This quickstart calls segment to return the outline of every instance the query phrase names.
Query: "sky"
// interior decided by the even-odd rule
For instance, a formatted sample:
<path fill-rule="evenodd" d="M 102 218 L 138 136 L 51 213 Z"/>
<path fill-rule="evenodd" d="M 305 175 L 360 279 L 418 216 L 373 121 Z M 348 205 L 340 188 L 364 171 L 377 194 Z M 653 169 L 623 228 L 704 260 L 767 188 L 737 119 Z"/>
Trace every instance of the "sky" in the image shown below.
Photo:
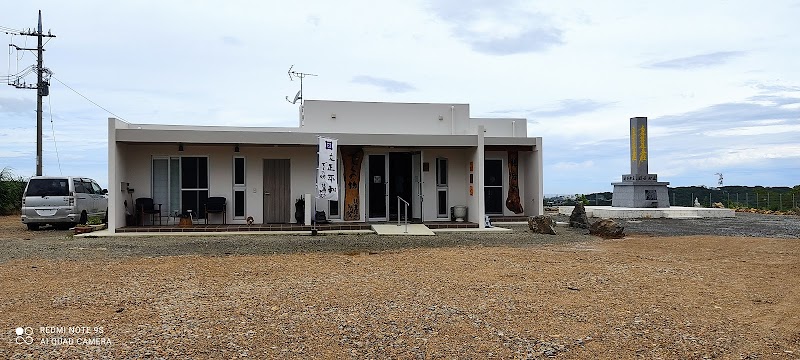
<path fill-rule="evenodd" d="M 528 135 L 543 137 L 545 194 L 567 194 L 612 191 L 611 184 L 630 172 L 628 130 L 630 117 L 649 117 L 650 172 L 674 186 L 716 185 L 721 172 L 726 185 L 794 186 L 800 183 L 800 65 L 800 0 L 742 1 L 644 1 L 614 0 L 514 1 L 498 0 L 312 1 L 87 1 L 7 1 L 0 12 L 0 27 L 22 30 L 36 27 L 37 10 L 43 10 L 43 29 L 57 36 L 45 44 L 45 66 L 54 73 L 49 96 L 44 99 L 44 174 L 89 176 L 107 185 L 107 117 L 117 117 L 133 123 L 256 126 L 297 126 L 298 109 L 283 98 L 295 95 L 300 83 L 288 79 L 287 68 L 318 75 L 304 80 L 305 99 L 402 102 L 470 103 L 472 117 L 523 117 L 528 119 Z M 24 178 L 35 174 L 36 91 L 0 86 L 0 166 Z M 36 63 L 34 53 L 10 51 L 0 62 L 0 78 Z M 35 47 L 35 38 L 0 33 L 7 41 L 21 47 Z M 35 84 L 35 75 L 24 79 Z"/>

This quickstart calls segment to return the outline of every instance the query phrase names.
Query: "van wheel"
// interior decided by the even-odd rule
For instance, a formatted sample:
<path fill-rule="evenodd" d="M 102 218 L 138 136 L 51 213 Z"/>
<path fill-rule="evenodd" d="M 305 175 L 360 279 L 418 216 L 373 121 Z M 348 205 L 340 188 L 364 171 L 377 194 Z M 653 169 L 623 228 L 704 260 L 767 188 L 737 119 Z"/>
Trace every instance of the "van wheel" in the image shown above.
<path fill-rule="evenodd" d="M 27 226 L 28 230 L 35 231 L 39 229 L 40 225 L 38 224 L 28 223 Z"/>
<path fill-rule="evenodd" d="M 79 224 L 87 224 L 88 220 L 88 216 L 85 210 L 81 214 L 79 221 Z"/>

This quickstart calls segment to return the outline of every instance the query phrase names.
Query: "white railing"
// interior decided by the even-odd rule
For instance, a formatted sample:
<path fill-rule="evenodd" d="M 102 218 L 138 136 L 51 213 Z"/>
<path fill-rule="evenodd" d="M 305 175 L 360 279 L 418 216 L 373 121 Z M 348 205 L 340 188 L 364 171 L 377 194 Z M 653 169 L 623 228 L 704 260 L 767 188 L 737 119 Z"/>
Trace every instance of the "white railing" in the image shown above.
<path fill-rule="evenodd" d="M 400 222 L 401 220 L 399 211 L 400 207 L 401 200 L 404 204 L 404 222 L 405 226 L 404 233 L 408 233 L 408 222 L 407 211 L 409 204 L 406 200 L 403 199 L 399 196 L 397 196 L 397 205 L 398 213 L 397 226 L 401 226 Z"/>

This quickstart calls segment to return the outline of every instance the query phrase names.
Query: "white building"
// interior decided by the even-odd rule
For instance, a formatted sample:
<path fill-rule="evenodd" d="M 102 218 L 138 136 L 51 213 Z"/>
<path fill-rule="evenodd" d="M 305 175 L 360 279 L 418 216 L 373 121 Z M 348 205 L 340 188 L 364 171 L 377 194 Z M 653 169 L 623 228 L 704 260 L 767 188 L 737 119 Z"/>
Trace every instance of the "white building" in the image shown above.
<path fill-rule="evenodd" d="M 470 118 L 469 104 L 389 103 L 307 100 L 302 107 L 298 127 L 235 127 L 133 124 L 109 118 L 109 228 L 112 232 L 126 225 L 126 211 L 133 212 L 133 200 L 147 196 L 162 205 L 162 216 L 191 209 L 199 217 L 204 217 L 202 203 L 210 196 L 225 197 L 227 205 L 226 223 L 243 225 L 249 216 L 257 223 L 294 223 L 295 200 L 315 191 L 318 135 L 338 139 L 339 201 L 317 201 L 316 208 L 324 211 L 332 222 L 383 222 L 397 217 L 397 196 L 409 202 L 409 217 L 427 222 L 450 220 L 450 207 L 460 205 L 468 206 L 468 221 L 484 226 L 484 215 L 543 215 L 542 138 L 528 136 L 526 119 Z M 209 220 L 219 223 L 221 218 L 215 214 Z"/>

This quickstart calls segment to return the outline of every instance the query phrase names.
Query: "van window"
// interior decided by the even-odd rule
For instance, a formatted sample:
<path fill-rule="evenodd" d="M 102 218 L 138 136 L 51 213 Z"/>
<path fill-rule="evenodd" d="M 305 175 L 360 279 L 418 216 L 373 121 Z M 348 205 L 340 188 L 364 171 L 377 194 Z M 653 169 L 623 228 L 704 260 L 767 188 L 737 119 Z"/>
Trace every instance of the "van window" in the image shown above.
<path fill-rule="evenodd" d="M 95 190 L 94 190 L 90 181 L 88 180 L 83 180 L 84 189 L 85 188 L 87 193 L 91 194 L 95 194 Z"/>
<path fill-rule="evenodd" d="M 31 179 L 28 184 L 28 188 L 26 196 L 68 196 L 69 192 L 68 179 Z"/>
<path fill-rule="evenodd" d="M 102 193 L 102 189 L 95 181 L 91 181 L 91 185 L 93 189 L 95 194 L 100 194 Z"/>
<path fill-rule="evenodd" d="M 73 180 L 74 188 L 75 193 L 89 193 L 89 192 L 85 187 L 82 181 L 78 180 Z"/>

